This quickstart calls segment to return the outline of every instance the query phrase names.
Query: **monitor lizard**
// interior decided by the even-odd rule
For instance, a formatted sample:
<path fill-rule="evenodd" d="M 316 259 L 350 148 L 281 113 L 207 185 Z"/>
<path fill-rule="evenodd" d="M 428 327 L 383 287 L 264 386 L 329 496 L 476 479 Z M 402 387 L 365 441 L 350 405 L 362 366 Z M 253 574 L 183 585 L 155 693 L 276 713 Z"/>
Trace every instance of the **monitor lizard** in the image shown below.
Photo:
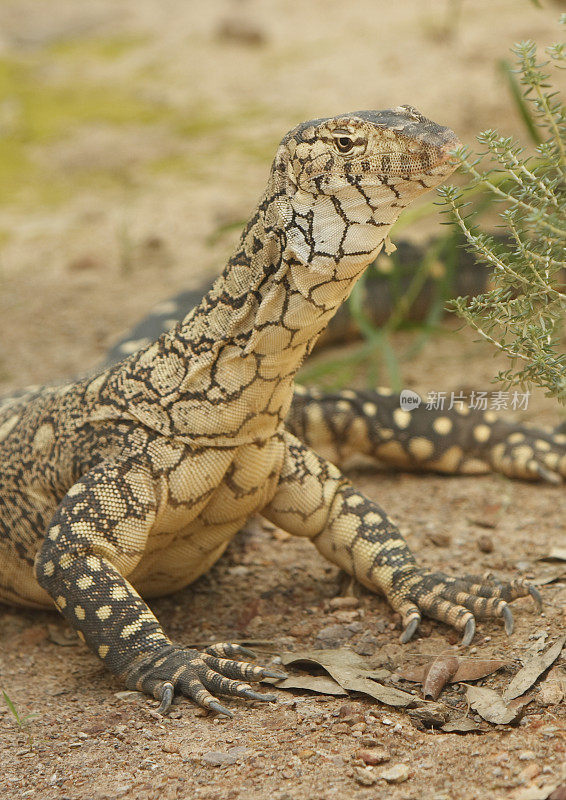
<path fill-rule="evenodd" d="M 185 695 L 207 709 L 232 716 L 216 695 L 272 700 L 274 696 L 253 691 L 248 682 L 282 674 L 241 660 L 249 653 L 237 644 L 221 643 L 199 652 L 172 643 L 143 599 L 176 591 L 202 575 L 218 558 L 249 516 L 258 512 L 288 532 L 310 538 L 321 553 L 375 591 L 383 593 L 402 618 L 404 643 L 414 635 L 423 613 L 459 629 L 468 645 L 475 632 L 475 617 L 502 617 L 509 633 L 513 625 L 509 602 L 530 593 L 539 602 L 538 592 L 520 579 L 506 582 L 469 576 L 455 578 L 420 567 L 386 511 L 360 493 L 334 464 L 308 446 L 317 438 L 338 462 L 347 448 L 371 446 L 380 458 L 456 473 L 496 468 L 510 475 L 559 479 L 566 474 L 564 435 L 515 429 L 485 415 L 470 417 L 456 409 L 423 422 L 422 415 L 400 409 L 391 395 L 344 392 L 324 398 L 300 389 L 293 400 L 294 376 L 317 337 L 386 240 L 391 227 L 405 206 L 452 174 L 457 136 L 408 105 L 382 111 L 364 111 L 305 122 L 286 134 L 275 155 L 267 186 L 228 264 L 199 305 L 159 339 L 99 373 L 65 385 L 35 388 L 0 403 L 0 599 L 17 606 L 57 608 L 91 649 L 126 685 L 154 696 L 165 714 L 175 694 Z"/>

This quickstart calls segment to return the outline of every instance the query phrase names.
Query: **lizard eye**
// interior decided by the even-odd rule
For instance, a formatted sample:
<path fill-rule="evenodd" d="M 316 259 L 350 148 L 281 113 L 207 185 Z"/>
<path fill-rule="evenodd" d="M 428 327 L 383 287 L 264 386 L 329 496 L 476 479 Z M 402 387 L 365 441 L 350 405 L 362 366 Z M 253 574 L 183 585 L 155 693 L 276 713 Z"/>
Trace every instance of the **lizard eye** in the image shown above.
<path fill-rule="evenodd" d="M 334 142 L 337 149 L 340 153 L 347 153 L 351 151 L 354 147 L 354 143 L 353 139 L 349 136 L 341 134 L 334 137 Z"/>

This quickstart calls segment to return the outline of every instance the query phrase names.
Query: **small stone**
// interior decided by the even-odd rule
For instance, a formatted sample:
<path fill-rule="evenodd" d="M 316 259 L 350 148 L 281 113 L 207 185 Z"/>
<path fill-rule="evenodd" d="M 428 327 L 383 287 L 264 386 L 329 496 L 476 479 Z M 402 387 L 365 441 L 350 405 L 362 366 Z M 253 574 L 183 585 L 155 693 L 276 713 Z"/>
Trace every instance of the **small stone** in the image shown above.
<path fill-rule="evenodd" d="M 162 746 L 162 751 L 168 753 L 173 753 L 180 754 L 180 746 L 178 742 L 172 741 L 170 742 L 165 742 Z"/>
<path fill-rule="evenodd" d="M 340 708 L 338 712 L 339 717 L 343 720 L 347 718 L 348 719 L 354 721 L 364 721 L 363 712 L 362 708 L 358 705 L 353 703 L 344 703 Z"/>
<path fill-rule="evenodd" d="M 340 610 L 336 611 L 334 615 L 338 622 L 345 623 L 350 623 L 358 619 L 360 613 L 358 609 L 350 610 Z"/>
<path fill-rule="evenodd" d="M 359 607 L 359 599 L 355 597 L 335 597 L 330 600 L 328 604 L 330 609 L 351 609 Z"/>
<path fill-rule="evenodd" d="M 429 703 L 425 706 L 409 710 L 408 715 L 415 727 L 421 730 L 428 728 L 439 728 L 448 721 L 449 710 L 444 706 L 440 704 Z"/>
<path fill-rule="evenodd" d="M 389 783 L 395 783 L 395 784 L 403 782 L 409 778 L 410 774 L 409 767 L 405 764 L 399 763 L 383 771 L 379 775 L 379 777 Z"/>
<path fill-rule="evenodd" d="M 521 761 L 531 760 L 535 758 L 535 754 L 533 751 L 529 750 L 524 750 L 519 753 L 518 758 Z"/>
<path fill-rule="evenodd" d="M 373 748 L 377 746 L 378 742 L 375 736 L 370 735 L 366 735 L 361 737 L 360 741 L 360 745 L 365 748 Z"/>
<path fill-rule="evenodd" d="M 266 32 L 251 19 L 247 19 L 238 17 L 228 17 L 219 23 L 216 30 L 216 34 L 219 39 L 235 42 L 242 45 L 251 46 L 258 46 L 264 44 L 267 39 Z"/>
<path fill-rule="evenodd" d="M 211 766 L 222 766 L 235 764 L 237 760 L 237 756 L 233 754 L 219 751 L 208 751 L 202 755 L 202 762 Z"/>
<path fill-rule="evenodd" d="M 558 681 L 551 681 L 547 679 L 543 684 L 536 698 L 539 705 L 544 706 L 548 706 L 559 705 L 564 698 L 564 691 L 561 685 Z"/>
<path fill-rule="evenodd" d="M 350 726 L 342 722 L 334 723 L 332 729 L 332 734 L 350 733 Z"/>
<path fill-rule="evenodd" d="M 451 537 L 449 533 L 438 531 L 432 531 L 427 534 L 427 538 L 436 546 L 442 548 L 448 547 L 451 543 Z"/>
<path fill-rule="evenodd" d="M 493 540 L 491 536 L 487 534 L 483 534 L 478 537 L 477 542 L 477 546 L 480 551 L 484 553 L 489 553 L 493 552 L 494 547 Z"/>
<path fill-rule="evenodd" d="M 379 780 L 379 776 L 371 769 L 366 768 L 362 767 L 354 767 L 353 771 L 353 775 L 355 779 L 358 783 L 362 785 L 369 786 L 374 785 Z"/>
<path fill-rule="evenodd" d="M 321 649 L 335 649 L 352 637 L 354 632 L 348 630 L 345 625 L 336 624 L 326 626 L 317 632 L 315 645 Z"/>
<path fill-rule="evenodd" d="M 360 749 L 356 751 L 356 757 L 364 761 L 365 764 L 370 765 L 375 765 L 387 762 L 391 757 L 389 751 L 383 748 L 376 748 Z"/>
<path fill-rule="evenodd" d="M 506 751 L 500 751 L 488 756 L 487 755 L 487 760 L 495 764 L 500 764 L 505 763 L 509 761 L 509 753 Z"/>
<path fill-rule="evenodd" d="M 541 774 L 541 769 L 540 765 L 536 763 L 532 763 L 519 772 L 519 776 L 522 781 L 526 783 L 530 781 L 536 777 Z"/>

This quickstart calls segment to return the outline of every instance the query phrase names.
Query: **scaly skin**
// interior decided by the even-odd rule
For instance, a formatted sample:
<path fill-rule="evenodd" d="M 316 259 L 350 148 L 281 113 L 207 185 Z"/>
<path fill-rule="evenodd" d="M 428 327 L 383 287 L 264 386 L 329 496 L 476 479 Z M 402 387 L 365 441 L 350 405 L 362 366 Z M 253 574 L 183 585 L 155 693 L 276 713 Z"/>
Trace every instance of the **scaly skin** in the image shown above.
<path fill-rule="evenodd" d="M 250 515 L 259 512 L 291 533 L 310 537 L 321 552 L 375 591 L 383 592 L 403 617 L 405 642 L 414 632 L 424 612 L 463 631 L 466 644 L 474 633 L 474 617 L 502 616 L 509 631 L 513 623 L 507 602 L 530 592 L 526 585 L 451 578 L 419 568 L 398 530 L 379 506 L 359 493 L 338 470 L 283 427 L 292 401 L 295 374 L 317 337 L 377 253 L 402 209 L 454 171 L 449 152 L 459 143 L 452 131 L 434 124 L 408 106 L 385 111 L 360 112 L 301 124 L 284 138 L 276 154 L 266 191 L 223 273 L 199 305 L 172 330 L 127 359 L 96 375 L 66 386 L 41 389 L 4 402 L 0 409 L 0 599 L 28 607 L 57 607 L 93 651 L 129 686 L 155 695 L 165 711 L 175 692 L 185 694 L 204 707 L 229 714 L 212 693 L 269 699 L 252 691 L 247 682 L 275 673 L 231 658 L 246 653 L 234 645 L 220 644 L 203 653 L 173 646 L 142 598 L 172 592 L 192 582 L 215 562 Z M 433 458 L 414 437 L 405 448 L 416 456 Z M 344 395 L 335 412 L 346 413 Z M 410 419 L 397 425 L 410 433 Z"/>

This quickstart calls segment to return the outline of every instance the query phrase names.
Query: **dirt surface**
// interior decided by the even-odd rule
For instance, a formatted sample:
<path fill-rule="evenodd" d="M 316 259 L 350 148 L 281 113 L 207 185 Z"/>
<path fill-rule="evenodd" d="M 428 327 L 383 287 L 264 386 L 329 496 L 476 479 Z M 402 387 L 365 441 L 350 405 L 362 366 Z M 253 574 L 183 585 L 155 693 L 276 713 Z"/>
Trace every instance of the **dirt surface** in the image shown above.
<path fill-rule="evenodd" d="M 0 9 L 0 391 L 80 373 L 96 364 L 112 341 L 156 302 L 217 272 L 233 245 L 237 227 L 259 195 L 276 142 L 298 120 L 352 109 L 412 103 L 469 141 L 484 127 L 520 130 L 496 63 L 516 40 L 532 36 L 544 46 L 555 38 L 556 5 L 541 11 L 520 0 L 464 2 L 459 19 L 451 16 L 458 3 L 310 0 L 208 0 L 126 0 L 89 3 L 6 0 Z M 236 714 L 232 721 L 207 716 L 183 700 L 165 720 L 155 713 L 155 702 L 121 688 L 56 615 L 0 608 L 0 683 L 22 715 L 35 714 L 21 732 L 7 706 L 0 704 L 0 797 L 48 800 L 102 800 L 106 798 L 333 800 L 385 797 L 395 800 L 545 799 L 561 781 L 565 783 L 566 673 L 562 656 L 531 691 L 522 718 L 512 725 L 483 723 L 467 706 L 464 686 L 455 683 L 438 698 L 443 712 L 475 720 L 477 730 L 463 735 L 422 726 L 407 710 L 397 710 L 359 695 L 348 698 L 277 690 L 277 705 L 227 701 Z M 451 478 L 372 472 L 358 468 L 351 473 L 359 486 L 389 511 L 423 564 L 455 573 L 491 570 L 504 577 L 559 578 L 543 586 L 544 613 L 538 616 L 530 599 L 515 602 L 516 632 L 508 639 L 497 622 L 481 623 L 472 648 L 460 653 L 454 632 L 426 620 L 412 643 L 399 645 L 399 620 L 381 599 L 363 593 L 357 606 L 337 609 L 330 600 L 342 592 L 340 575 L 309 544 L 257 523 L 237 538 L 212 572 L 184 591 L 151 605 L 174 640 L 197 645 L 226 640 L 253 641 L 260 661 L 273 664 L 284 651 L 341 646 L 392 673 L 384 682 L 418 694 L 419 686 L 396 680 L 396 673 L 444 652 L 472 659 L 502 658 L 509 666 L 478 683 L 501 692 L 525 660 L 554 641 L 565 628 L 566 580 L 562 563 L 537 560 L 566 543 L 564 488 L 513 483 L 501 477 Z M 490 351 L 450 326 L 429 340 L 415 359 L 402 363 L 404 385 L 422 393 L 474 386 L 486 390 L 495 368 Z M 558 421 L 556 405 L 534 394 L 523 417 L 550 424 Z M 380 766 L 365 767 L 359 750 L 384 749 Z M 429 218 L 410 233 L 421 239 L 437 229 L 438 219 Z M 389 783 L 380 775 L 399 764 L 400 783 Z M 405 333 L 395 341 L 402 350 L 412 339 Z"/>

